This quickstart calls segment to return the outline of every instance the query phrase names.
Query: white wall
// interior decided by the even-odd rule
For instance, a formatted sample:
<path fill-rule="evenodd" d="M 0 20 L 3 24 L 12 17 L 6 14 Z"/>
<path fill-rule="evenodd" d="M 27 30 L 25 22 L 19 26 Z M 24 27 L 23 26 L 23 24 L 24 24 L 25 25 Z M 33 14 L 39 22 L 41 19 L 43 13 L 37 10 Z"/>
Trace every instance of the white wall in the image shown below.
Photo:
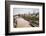
<path fill-rule="evenodd" d="M 4 34 L 5 34 L 5 0 L 0 0 L 0 36 L 5 36 Z M 28 35 L 24 35 L 24 36 L 45 36 L 46 35 L 46 33 L 45 34 L 28 34 Z M 25 0 L 25 1 L 28 1 L 28 2 L 45 2 L 46 3 L 46 0 Z M 17 35 L 17 36 L 23 36 L 23 35 Z M 19 1 L 24 1 L 24 0 L 19 0 Z M 18 1 L 18 0 L 15 0 Z M 46 9 L 46 6 L 45 9 Z M 46 5 L 46 4 L 45 4 Z M 45 12 L 46 13 L 46 12 Z M 46 15 L 46 14 L 45 14 Z M 45 18 L 46 18 L 46 17 Z M 45 19 L 46 20 L 46 19 Z M 46 27 L 46 26 L 45 27 Z"/>

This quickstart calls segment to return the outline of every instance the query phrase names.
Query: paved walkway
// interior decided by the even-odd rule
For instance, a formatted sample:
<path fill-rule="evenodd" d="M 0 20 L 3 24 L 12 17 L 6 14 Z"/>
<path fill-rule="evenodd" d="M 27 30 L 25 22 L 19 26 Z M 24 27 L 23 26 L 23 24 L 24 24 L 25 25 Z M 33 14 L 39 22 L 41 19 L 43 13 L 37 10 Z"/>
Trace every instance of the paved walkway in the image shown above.
<path fill-rule="evenodd" d="M 17 27 L 31 27 L 29 24 L 29 22 L 21 17 L 20 17 L 16 19 L 17 21 Z"/>

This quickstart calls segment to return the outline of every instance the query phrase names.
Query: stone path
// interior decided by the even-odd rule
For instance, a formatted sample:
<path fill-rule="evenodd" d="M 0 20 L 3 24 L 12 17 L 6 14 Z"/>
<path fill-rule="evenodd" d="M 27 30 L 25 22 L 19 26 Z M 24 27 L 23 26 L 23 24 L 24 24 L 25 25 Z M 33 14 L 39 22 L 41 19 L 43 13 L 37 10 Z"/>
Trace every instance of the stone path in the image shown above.
<path fill-rule="evenodd" d="M 32 27 L 28 24 L 31 24 L 29 22 L 21 17 L 20 17 L 16 19 L 17 21 L 17 27 Z"/>

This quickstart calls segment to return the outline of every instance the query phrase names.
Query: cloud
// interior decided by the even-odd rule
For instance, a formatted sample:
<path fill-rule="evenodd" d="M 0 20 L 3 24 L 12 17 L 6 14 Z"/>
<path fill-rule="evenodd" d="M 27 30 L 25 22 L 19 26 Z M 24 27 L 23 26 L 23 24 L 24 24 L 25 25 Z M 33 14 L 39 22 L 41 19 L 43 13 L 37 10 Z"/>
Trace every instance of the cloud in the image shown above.
<path fill-rule="evenodd" d="M 40 10 L 39 9 L 33 8 L 14 8 L 13 11 L 13 15 L 20 14 L 25 14 L 23 13 L 28 14 L 30 11 L 31 15 L 33 12 L 36 13 Z"/>

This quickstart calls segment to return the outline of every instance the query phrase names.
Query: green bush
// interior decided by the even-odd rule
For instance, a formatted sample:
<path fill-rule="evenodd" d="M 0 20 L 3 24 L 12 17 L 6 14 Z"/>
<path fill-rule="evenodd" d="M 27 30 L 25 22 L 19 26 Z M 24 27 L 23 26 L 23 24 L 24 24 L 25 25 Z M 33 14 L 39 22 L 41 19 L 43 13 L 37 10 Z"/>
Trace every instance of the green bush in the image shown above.
<path fill-rule="evenodd" d="M 22 16 L 24 19 L 29 20 L 34 20 L 35 21 L 40 19 L 38 17 L 37 19 L 34 15 L 33 17 L 29 16 Z"/>

